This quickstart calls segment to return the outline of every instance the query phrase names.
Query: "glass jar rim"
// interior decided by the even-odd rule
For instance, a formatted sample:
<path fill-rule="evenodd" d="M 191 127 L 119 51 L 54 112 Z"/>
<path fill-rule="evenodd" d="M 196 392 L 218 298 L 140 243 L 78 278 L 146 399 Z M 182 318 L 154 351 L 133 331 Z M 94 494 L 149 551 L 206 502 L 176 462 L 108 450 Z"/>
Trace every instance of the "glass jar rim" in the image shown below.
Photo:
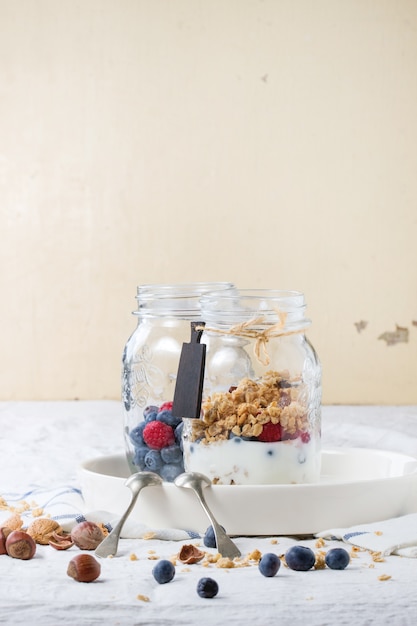
<path fill-rule="evenodd" d="M 255 326 L 280 324 L 283 330 L 293 330 L 308 327 L 312 322 L 305 317 L 306 304 L 303 292 L 295 290 L 261 289 L 232 289 L 226 292 L 211 292 L 202 296 L 200 300 L 203 320 L 209 325 L 213 325 L 217 328 L 227 328 L 235 324 L 244 323 L 248 324 L 252 321 Z"/>
<path fill-rule="evenodd" d="M 179 283 L 145 284 L 138 285 L 136 299 L 138 303 L 138 309 L 132 313 L 137 316 L 156 317 L 178 317 L 186 319 L 194 319 L 200 315 L 201 306 L 200 303 L 200 298 L 209 292 L 214 291 L 221 293 L 234 287 L 233 283 L 229 282 L 204 282 Z"/>

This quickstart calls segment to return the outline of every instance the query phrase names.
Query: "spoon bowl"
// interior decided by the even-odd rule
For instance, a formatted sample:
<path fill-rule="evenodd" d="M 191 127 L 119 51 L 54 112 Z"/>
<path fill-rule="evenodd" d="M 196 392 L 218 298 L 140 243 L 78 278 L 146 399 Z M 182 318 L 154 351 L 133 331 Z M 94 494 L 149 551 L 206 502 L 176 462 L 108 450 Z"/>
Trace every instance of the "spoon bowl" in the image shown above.
<path fill-rule="evenodd" d="M 146 487 L 161 485 L 163 481 L 161 477 L 154 472 L 142 471 L 133 474 L 126 479 L 125 484 L 131 491 L 132 495 L 131 500 L 126 510 L 118 522 L 113 529 L 95 550 L 95 555 L 101 558 L 105 558 L 109 556 L 116 556 L 121 531 L 135 504 L 141 490 Z"/>
<path fill-rule="evenodd" d="M 212 525 L 216 541 L 217 551 L 224 557 L 232 559 L 241 555 L 240 551 L 215 518 L 212 512 L 208 506 L 203 493 L 203 489 L 211 485 L 210 479 L 206 476 L 197 472 L 186 472 L 179 475 L 174 481 L 175 485 L 181 488 L 187 488 L 192 490 L 197 496 L 204 510 Z"/>

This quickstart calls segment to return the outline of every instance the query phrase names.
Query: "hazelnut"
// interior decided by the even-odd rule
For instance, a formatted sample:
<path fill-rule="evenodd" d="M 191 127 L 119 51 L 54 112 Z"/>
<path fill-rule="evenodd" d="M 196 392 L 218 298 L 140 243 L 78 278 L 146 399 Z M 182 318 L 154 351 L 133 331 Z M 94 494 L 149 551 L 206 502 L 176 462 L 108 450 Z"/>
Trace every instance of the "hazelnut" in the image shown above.
<path fill-rule="evenodd" d="M 25 560 L 29 560 L 35 555 L 36 549 L 36 545 L 34 539 L 27 533 L 23 531 L 15 530 L 8 535 L 5 543 L 5 547 L 8 555 L 14 558 Z"/>
<path fill-rule="evenodd" d="M 86 554 L 79 554 L 70 560 L 67 570 L 67 575 L 79 582 L 91 582 L 97 579 L 101 572 L 101 567 L 97 560 L 92 555 Z"/>
<path fill-rule="evenodd" d="M 62 530 L 59 524 L 55 521 L 51 519 L 47 518 L 39 518 L 30 523 L 27 529 L 27 533 L 34 539 L 36 543 L 43 545 L 47 545 L 52 537 L 54 533 L 60 532 Z"/>
<path fill-rule="evenodd" d="M 97 547 L 104 539 L 104 534 L 99 526 L 93 522 L 83 521 L 76 525 L 71 532 L 71 539 L 76 546 L 83 550 L 95 550 Z"/>
<path fill-rule="evenodd" d="M 0 555 L 5 554 L 7 554 L 5 543 L 6 541 L 6 535 L 3 528 L 0 528 Z"/>

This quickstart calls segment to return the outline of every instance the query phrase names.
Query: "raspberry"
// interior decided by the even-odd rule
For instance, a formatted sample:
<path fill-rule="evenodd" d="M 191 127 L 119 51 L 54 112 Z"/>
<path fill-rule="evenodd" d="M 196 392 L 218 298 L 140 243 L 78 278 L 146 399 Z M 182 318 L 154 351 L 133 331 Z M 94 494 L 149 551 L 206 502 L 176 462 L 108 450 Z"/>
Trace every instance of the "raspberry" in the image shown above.
<path fill-rule="evenodd" d="M 155 450 L 159 450 L 167 446 L 172 446 L 175 442 L 174 432 L 171 426 L 159 421 L 152 421 L 147 423 L 143 431 L 143 440 L 149 447 Z"/>
<path fill-rule="evenodd" d="M 280 424 L 273 424 L 269 422 L 264 425 L 261 433 L 258 438 L 259 441 L 266 442 L 274 442 L 282 440 L 282 429 Z"/>
<path fill-rule="evenodd" d="M 161 412 L 167 410 L 167 411 L 171 411 L 172 410 L 173 402 L 171 401 L 166 401 L 159 407 L 158 412 Z"/>
<path fill-rule="evenodd" d="M 308 443 L 310 440 L 310 435 L 307 431 L 303 431 L 300 433 L 300 437 L 303 443 Z"/>

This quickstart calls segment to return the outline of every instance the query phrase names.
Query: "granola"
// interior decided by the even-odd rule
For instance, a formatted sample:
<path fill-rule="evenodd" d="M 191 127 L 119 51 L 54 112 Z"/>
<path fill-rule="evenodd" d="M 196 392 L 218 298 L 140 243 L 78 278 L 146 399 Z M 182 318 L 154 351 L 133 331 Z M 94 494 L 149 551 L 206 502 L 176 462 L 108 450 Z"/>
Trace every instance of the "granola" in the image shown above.
<path fill-rule="evenodd" d="M 290 439 L 308 431 L 308 417 L 306 408 L 300 400 L 301 381 L 299 377 L 291 379 L 288 371 L 270 371 L 266 372 L 258 381 L 247 378 L 242 379 L 236 387 L 232 387 L 226 392 L 217 392 L 206 398 L 202 404 L 202 417 L 198 420 L 193 420 L 191 431 L 190 440 L 206 444 L 229 439 L 235 436 L 247 438 L 259 438 L 267 424 L 280 425 L 283 433 L 282 438 Z"/>

